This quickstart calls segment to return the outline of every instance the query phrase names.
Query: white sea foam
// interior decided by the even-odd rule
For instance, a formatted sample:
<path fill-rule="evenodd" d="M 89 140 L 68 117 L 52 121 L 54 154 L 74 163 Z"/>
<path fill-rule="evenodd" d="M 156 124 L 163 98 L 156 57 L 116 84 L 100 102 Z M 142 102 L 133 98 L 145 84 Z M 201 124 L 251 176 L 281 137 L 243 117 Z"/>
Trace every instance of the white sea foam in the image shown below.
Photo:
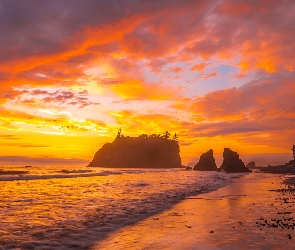
<path fill-rule="evenodd" d="M 49 246 L 55 249 L 89 248 L 93 242 L 98 240 L 119 227 L 137 222 L 142 219 L 155 214 L 167 208 L 188 196 L 211 191 L 230 183 L 231 175 L 215 172 L 208 172 L 186 171 L 175 169 L 112 169 L 92 168 L 85 171 L 81 168 L 70 168 L 66 173 L 56 174 L 65 168 L 51 167 L 47 169 L 32 167 L 29 174 L 18 176 L 1 176 L 0 199 L 1 214 L 0 225 L 0 232 L 2 236 L 0 240 L 0 245 L 9 248 L 37 248 L 41 246 Z"/>

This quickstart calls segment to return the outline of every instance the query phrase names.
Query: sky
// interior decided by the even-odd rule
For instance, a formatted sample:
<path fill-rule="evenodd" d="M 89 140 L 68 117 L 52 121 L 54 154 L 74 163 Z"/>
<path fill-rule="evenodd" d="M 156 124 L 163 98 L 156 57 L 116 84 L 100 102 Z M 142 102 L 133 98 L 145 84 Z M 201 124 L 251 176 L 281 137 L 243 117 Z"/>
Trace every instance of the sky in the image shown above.
<path fill-rule="evenodd" d="M 212 148 L 219 164 L 224 147 L 228 147 L 240 154 L 245 163 L 253 160 L 262 165 L 282 163 L 291 160 L 291 148 L 295 141 L 295 56 L 295 2 L 291 0 L 175 0 L 150 1 L 142 0 L 70 0 L 25 0 L 0 0 L 0 165 L 6 163 L 22 164 L 51 162 L 55 164 L 91 162 L 95 152 L 105 143 L 113 141 L 119 129 L 127 136 L 138 136 L 142 134 L 162 134 L 166 131 L 179 136 L 180 150 L 183 164 L 195 164 L 201 154 Z"/>

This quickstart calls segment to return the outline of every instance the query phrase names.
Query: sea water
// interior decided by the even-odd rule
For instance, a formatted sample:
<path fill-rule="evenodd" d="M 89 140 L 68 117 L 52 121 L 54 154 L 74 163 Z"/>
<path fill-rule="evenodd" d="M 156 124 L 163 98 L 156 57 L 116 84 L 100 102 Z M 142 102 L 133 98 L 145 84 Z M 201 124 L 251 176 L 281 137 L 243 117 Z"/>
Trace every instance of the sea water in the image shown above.
<path fill-rule="evenodd" d="M 214 172 L 185 171 L 181 169 L 123 169 L 89 168 L 73 166 L 64 167 L 42 166 L 43 167 L 9 168 L 1 167 L 1 170 L 18 170 L 29 171 L 25 174 L 0 175 L 0 249 L 40 249 L 89 249 L 93 244 L 119 228 L 132 224 L 166 209 L 188 196 L 211 191 L 229 184 L 231 178 L 237 175 Z"/>

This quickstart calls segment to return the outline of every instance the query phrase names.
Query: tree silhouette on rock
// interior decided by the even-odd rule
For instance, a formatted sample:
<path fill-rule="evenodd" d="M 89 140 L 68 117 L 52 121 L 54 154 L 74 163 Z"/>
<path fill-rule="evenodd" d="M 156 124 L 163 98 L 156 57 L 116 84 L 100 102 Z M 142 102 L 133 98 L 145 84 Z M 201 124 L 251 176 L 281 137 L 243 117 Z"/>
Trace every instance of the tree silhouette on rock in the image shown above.
<path fill-rule="evenodd" d="M 117 134 L 116 138 L 120 138 L 122 135 L 122 129 L 120 128 Z"/>
<path fill-rule="evenodd" d="M 162 137 L 168 140 L 168 138 L 169 140 L 171 135 L 169 131 L 165 131 L 165 132 Z"/>
<path fill-rule="evenodd" d="M 173 137 L 173 139 L 178 145 L 178 137 L 176 133 L 175 133 Z"/>

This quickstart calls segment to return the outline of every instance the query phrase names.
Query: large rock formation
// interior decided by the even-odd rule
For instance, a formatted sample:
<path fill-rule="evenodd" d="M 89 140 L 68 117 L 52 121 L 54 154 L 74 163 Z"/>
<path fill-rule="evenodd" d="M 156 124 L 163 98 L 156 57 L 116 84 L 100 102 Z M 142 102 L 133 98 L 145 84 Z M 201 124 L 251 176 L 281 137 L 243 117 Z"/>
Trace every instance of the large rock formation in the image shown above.
<path fill-rule="evenodd" d="M 179 146 L 177 141 L 155 136 L 143 135 L 139 137 L 118 137 L 111 143 L 104 144 L 95 154 L 93 160 L 88 166 L 91 167 L 105 167 L 128 168 L 182 168 L 181 159 L 179 153 Z"/>
<path fill-rule="evenodd" d="M 195 170 L 204 171 L 217 171 L 217 166 L 215 162 L 215 159 L 213 155 L 213 150 L 211 149 L 205 153 L 202 154 L 199 161 L 194 167 L 193 169 Z"/>
<path fill-rule="evenodd" d="M 220 168 L 220 170 L 224 170 L 225 172 L 232 173 L 251 172 L 253 172 L 247 168 L 243 162 L 239 157 L 238 153 L 233 151 L 228 148 L 225 148 L 223 154 L 223 162 Z"/>

